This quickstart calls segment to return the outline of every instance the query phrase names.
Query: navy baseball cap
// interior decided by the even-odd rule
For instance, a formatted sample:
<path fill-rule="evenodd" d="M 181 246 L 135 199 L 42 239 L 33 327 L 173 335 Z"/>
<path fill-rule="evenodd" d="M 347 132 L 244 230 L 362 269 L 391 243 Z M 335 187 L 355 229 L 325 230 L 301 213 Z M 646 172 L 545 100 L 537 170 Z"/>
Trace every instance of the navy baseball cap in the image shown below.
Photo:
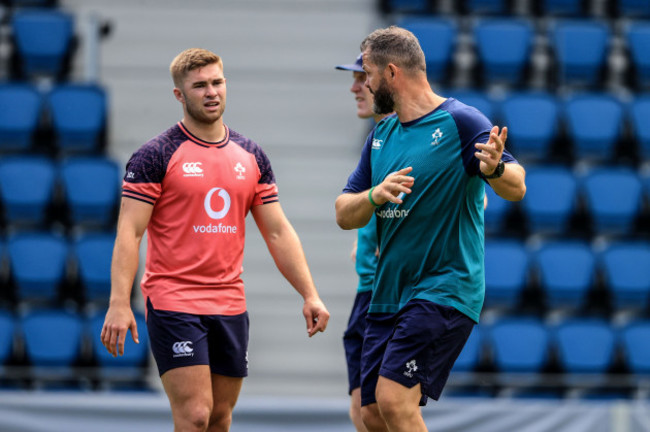
<path fill-rule="evenodd" d="M 345 70 L 357 72 L 365 72 L 362 67 L 362 54 L 363 53 L 359 54 L 354 64 L 349 64 L 337 65 L 335 68 L 339 70 Z"/>

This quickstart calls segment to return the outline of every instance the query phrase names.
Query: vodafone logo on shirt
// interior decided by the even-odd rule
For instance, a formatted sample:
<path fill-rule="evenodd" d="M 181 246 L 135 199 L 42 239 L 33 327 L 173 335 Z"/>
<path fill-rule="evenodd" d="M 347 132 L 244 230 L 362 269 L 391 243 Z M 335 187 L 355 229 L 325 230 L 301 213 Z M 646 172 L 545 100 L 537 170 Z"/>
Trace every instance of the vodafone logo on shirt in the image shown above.
<path fill-rule="evenodd" d="M 218 220 L 223 219 L 229 212 L 231 204 L 231 197 L 225 189 L 218 187 L 213 187 L 207 193 L 204 200 L 204 209 L 206 213 L 211 219 Z M 194 232 L 198 234 L 208 233 L 225 234 L 236 234 L 237 230 L 237 226 L 233 225 L 227 225 L 220 222 L 219 224 L 195 225 L 193 227 Z M 213 208 L 213 198 L 215 194 L 222 199 L 214 201 L 222 201 L 222 206 L 218 209 Z"/>

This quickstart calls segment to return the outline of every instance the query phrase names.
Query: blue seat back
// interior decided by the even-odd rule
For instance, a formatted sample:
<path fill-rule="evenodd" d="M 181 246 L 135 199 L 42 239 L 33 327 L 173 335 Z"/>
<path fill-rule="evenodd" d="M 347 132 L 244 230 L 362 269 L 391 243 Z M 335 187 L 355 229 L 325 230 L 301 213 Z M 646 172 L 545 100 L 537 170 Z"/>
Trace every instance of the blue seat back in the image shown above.
<path fill-rule="evenodd" d="M 57 298 L 61 284 L 65 281 L 68 259 L 69 247 L 66 241 L 60 237 L 49 233 L 23 233 L 16 234 L 9 238 L 7 247 L 11 274 L 16 284 L 18 300 L 37 301 L 44 300 L 51 301 Z"/>
<path fill-rule="evenodd" d="M 74 33 L 72 16 L 62 11 L 54 9 L 20 9 L 13 14 L 12 21 L 12 28 L 16 44 L 17 51 L 22 60 L 24 73 L 29 77 L 40 75 L 53 76 L 58 76 L 63 70 L 65 60 L 71 49 Z"/>
<path fill-rule="evenodd" d="M 636 142 L 638 146 L 639 155 L 643 161 L 650 161 L 650 124 L 647 120 L 650 116 L 650 95 L 637 96 L 632 102 L 630 106 L 629 117 Z"/>
<path fill-rule="evenodd" d="M 631 24 L 625 34 L 626 39 L 630 55 L 630 59 L 634 67 L 637 83 L 645 87 L 650 86 L 650 23 L 644 21 Z M 647 7 L 650 8 L 650 2 L 646 2 Z"/>
<path fill-rule="evenodd" d="M 28 84 L 16 83 L 12 84 L 4 84 L 0 85 L 0 106 L 5 107 L 11 107 L 11 109 L 4 109 L 0 110 L 0 151 L 10 150 L 28 151 L 32 146 L 34 135 L 38 128 L 42 112 L 43 100 L 39 92 L 32 86 Z"/>
<path fill-rule="evenodd" d="M 483 69 L 483 78 L 488 82 L 501 82 L 513 85 L 520 83 L 523 78 L 525 68 L 529 61 L 532 47 L 533 35 L 532 27 L 527 21 L 518 19 L 484 19 L 478 22 L 474 30 L 474 40 L 476 41 L 478 57 Z"/>
<path fill-rule="evenodd" d="M 549 347 L 549 334 L 544 324 L 536 318 L 503 318 L 492 325 L 489 332 L 495 366 L 499 372 L 540 372 L 548 361 Z"/>
<path fill-rule="evenodd" d="M 94 85 L 63 84 L 54 88 L 48 96 L 49 105 L 52 115 L 52 121 L 58 148 L 63 151 L 71 151 L 92 152 L 98 150 L 106 124 L 107 108 L 107 96 L 102 88 Z"/>
<path fill-rule="evenodd" d="M 607 287 L 612 295 L 615 307 L 624 308 L 643 308 L 647 307 L 650 294 L 650 245 L 646 242 L 620 242 L 610 243 L 602 253 L 600 262 Z"/>
<path fill-rule="evenodd" d="M 35 310 L 28 313 L 22 318 L 21 327 L 25 345 L 25 351 L 31 364 L 35 366 L 59 366 L 68 367 L 73 366 L 80 356 L 83 327 L 83 321 L 78 314 L 55 309 L 49 310 Z"/>
<path fill-rule="evenodd" d="M 594 20 L 585 20 L 575 21 L 569 20 L 557 23 L 552 30 L 551 39 L 558 66 L 558 71 L 561 83 L 573 85 L 583 85 L 592 86 L 598 84 L 599 75 L 606 62 L 610 32 L 607 26 Z"/>
<path fill-rule="evenodd" d="M 558 234 L 566 232 L 575 209 L 578 189 L 576 180 L 572 172 L 568 168 L 560 166 L 530 166 L 527 170 L 526 182 L 527 186 L 526 198 L 520 204 L 529 229 L 534 232 Z"/>
<path fill-rule="evenodd" d="M 110 293 L 111 260 L 115 239 L 114 234 L 86 234 L 78 239 L 74 245 L 74 249 L 75 259 L 78 265 L 79 276 L 84 290 L 85 298 L 92 301 L 99 300 L 108 300 Z"/>
<path fill-rule="evenodd" d="M 484 228 L 487 234 L 491 234 L 496 233 L 505 228 L 508 216 L 512 206 L 511 202 L 497 195 L 491 187 L 485 186 L 485 192 L 488 200 L 488 204 L 484 211 Z"/>
<path fill-rule="evenodd" d="M 553 16 L 578 16 L 583 14 L 582 5 L 582 0 L 542 0 L 542 13 L 546 15 Z"/>
<path fill-rule="evenodd" d="M 12 313 L 5 310 L 0 310 L 0 365 L 6 364 L 13 354 L 13 349 L 16 326 L 16 320 Z"/>
<path fill-rule="evenodd" d="M 541 288 L 544 292 L 549 307 L 562 307 L 567 306 L 577 309 L 585 305 L 588 293 L 593 286 L 595 279 L 596 260 L 590 245 L 580 241 L 560 241 L 547 242 L 535 253 L 535 261 L 539 274 Z"/>
<path fill-rule="evenodd" d="M 623 129 L 624 111 L 620 102 L 612 96 L 604 94 L 586 94 L 569 97 L 564 105 L 564 112 L 566 120 L 567 132 L 572 144 L 575 157 L 579 160 L 606 161 L 611 160 L 615 154 L 617 145 Z"/>
<path fill-rule="evenodd" d="M 480 15 L 487 14 L 503 14 L 507 12 L 507 0 L 466 0 L 465 3 L 466 8 L 469 13 L 474 14 Z"/>
<path fill-rule="evenodd" d="M 5 211 L 5 219 L 11 224 L 15 223 L 37 225 L 46 222 L 47 209 L 54 197 L 56 170 L 52 160 L 36 156 L 12 156 L 0 159 L 0 193 Z"/>
<path fill-rule="evenodd" d="M 613 363 L 615 357 L 616 339 L 615 334 L 608 322 L 602 319 L 586 319 L 575 318 L 566 321 L 558 325 L 554 332 L 554 339 L 556 344 L 558 359 L 565 372 L 572 373 L 596 373 L 601 374 L 606 373 Z"/>
<path fill-rule="evenodd" d="M 641 211 L 643 193 L 641 180 L 635 170 L 626 167 L 597 168 L 590 172 L 581 180 L 586 206 L 590 214 L 596 231 L 601 233 L 618 234 L 625 234 L 630 233 L 634 230 L 636 221 Z"/>
<path fill-rule="evenodd" d="M 521 293 L 525 288 L 528 280 L 529 262 L 528 254 L 523 243 L 515 240 L 498 240 L 493 239 L 485 241 L 485 306 L 504 306 L 508 308 L 515 307 L 520 299 Z"/>
<path fill-rule="evenodd" d="M 501 104 L 501 112 L 504 123 L 508 128 L 508 144 L 518 159 L 544 160 L 550 156 L 553 142 L 558 133 L 558 114 L 559 106 L 554 96 L 550 94 L 537 92 L 538 93 L 515 93 L 506 97 Z"/>
<path fill-rule="evenodd" d="M 643 0 L 617 0 L 618 8 L 620 14 L 625 17 L 629 18 L 633 17 L 642 18 L 650 18 L 650 2 Z"/>
<path fill-rule="evenodd" d="M 620 332 L 620 340 L 624 358 L 631 371 L 638 374 L 650 374 L 650 345 L 648 342 L 650 339 L 650 321 L 646 319 L 632 322 L 624 326 Z"/>
<path fill-rule="evenodd" d="M 61 165 L 60 169 L 65 198 L 70 212 L 71 219 L 74 224 L 95 224 L 104 225 L 113 222 L 114 211 L 119 200 L 120 188 L 120 170 L 115 162 L 103 157 L 79 157 L 67 158 Z"/>

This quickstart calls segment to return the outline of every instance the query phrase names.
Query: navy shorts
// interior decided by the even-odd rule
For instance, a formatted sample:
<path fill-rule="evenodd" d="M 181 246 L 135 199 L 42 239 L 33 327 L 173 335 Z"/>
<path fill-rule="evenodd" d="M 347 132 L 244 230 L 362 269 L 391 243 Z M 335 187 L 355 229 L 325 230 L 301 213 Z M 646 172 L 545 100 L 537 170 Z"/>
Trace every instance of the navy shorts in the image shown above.
<path fill-rule="evenodd" d="M 411 388 L 419 383 L 421 385 L 422 397 L 419 405 L 425 405 L 428 397 L 438 400 L 455 361 L 462 350 L 475 324 L 470 318 L 453 308 L 428 301 L 415 299 L 410 301 L 396 314 L 369 314 L 367 320 L 368 325 L 363 345 L 361 381 L 361 405 L 365 406 L 376 402 L 375 392 L 379 375 Z"/>
<path fill-rule="evenodd" d="M 152 352 L 157 364 L 160 377 L 169 370 L 174 368 L 198 365 L 209 365 L 212 373 L 232 377 L 245 377 L 248 373 L 248 359 L 249 321 L 248 312 L 233 316 L 221 315 L 196 315 L 171 311 L 155 310 L 149 301 L 147 301 L 147 324 Z"/>
<path fill-rule="evenodd" d="M 370 302 L 372 295 L 372 291 L 366 291 L 362 292 L 357 292 L 348 323 L 348 327 L 344 333 L 343 340 L 347 364 L 349 387 L 349 394 L 351 394 L 352 390 L 360 387 L 361 383 L 360 375 L 361 367 L 361 358 L 364 335 L 366 330 L 366 318 Z"/>

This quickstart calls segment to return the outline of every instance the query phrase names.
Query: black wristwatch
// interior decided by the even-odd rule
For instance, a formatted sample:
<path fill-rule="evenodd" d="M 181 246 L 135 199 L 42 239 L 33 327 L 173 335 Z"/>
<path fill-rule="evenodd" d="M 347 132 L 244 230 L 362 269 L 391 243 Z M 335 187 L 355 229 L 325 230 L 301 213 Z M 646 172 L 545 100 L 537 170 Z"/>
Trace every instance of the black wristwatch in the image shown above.
<path fill-rule="evenodd" d="M 494 179 L 499 178 L 503 175 L 505 168 L 505 163 L 501 160 L 500 160 L 497 165 L 495 170 L 492 174 L 488 175 L 484 175 L 485 180 L 486 179 Z"/>

